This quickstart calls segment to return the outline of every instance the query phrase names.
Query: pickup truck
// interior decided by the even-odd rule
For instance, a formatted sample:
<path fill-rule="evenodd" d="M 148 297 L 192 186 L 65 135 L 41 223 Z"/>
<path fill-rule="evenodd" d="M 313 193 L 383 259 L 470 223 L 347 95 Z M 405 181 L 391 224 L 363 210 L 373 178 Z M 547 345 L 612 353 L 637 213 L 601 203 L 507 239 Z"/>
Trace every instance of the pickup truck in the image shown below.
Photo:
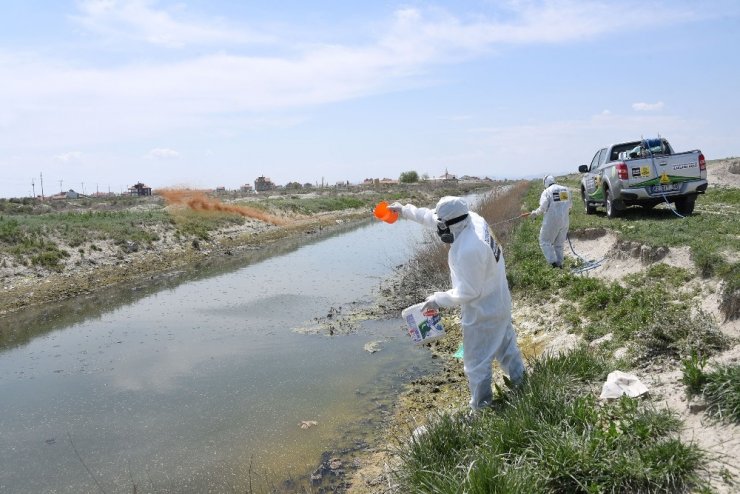
<path fill-rule="evenodd" d="M 667 140 L 660 138 L 656 138 L 615 144 L 597 151 L 589 165 L 581 165 L 578 170 L 583 174 L 581 181 L 581 194 L 586 214 L 593 214 L 599 206 L 605 207 L 608 218 L 617 217 L 628 206 L 639 205 L 648 209 L 662 202 L 674 203 L 677 212 L 682 215 L 689 215 L 693 212 L 697 196 L 704 193 L 708 185 L 706 167 L 704 155 L 698 150 L 675 153 Z"/>

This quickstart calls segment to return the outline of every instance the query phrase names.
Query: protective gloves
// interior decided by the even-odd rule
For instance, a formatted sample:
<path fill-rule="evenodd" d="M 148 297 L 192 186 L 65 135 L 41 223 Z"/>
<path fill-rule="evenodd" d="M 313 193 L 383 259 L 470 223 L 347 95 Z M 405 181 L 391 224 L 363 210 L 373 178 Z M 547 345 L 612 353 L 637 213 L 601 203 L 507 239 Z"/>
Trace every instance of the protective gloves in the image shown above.
<path fill-rule="evenodd" d="M 436 313 L 438 312 L 440 306 L 434 301 L 434 297 L 435 296 L 431 295 L 426 298 L 425 302 L 421 309 L 422 314 L 426 315 L 427 312 L 431 312 Z"/>
<path fill-rule="evenodd" d="M 534 210 L 530 212 L 528 216 L 531 218 L 533 218 L 537 216 L 538 215 L 537 210 Z"/>
<path fill-rule="evenodd" d="M 396 213 L 401 214 L 403 206 L 400 202 L 395 202 L 389 206 L 388 205 L 388 209 Z"/>

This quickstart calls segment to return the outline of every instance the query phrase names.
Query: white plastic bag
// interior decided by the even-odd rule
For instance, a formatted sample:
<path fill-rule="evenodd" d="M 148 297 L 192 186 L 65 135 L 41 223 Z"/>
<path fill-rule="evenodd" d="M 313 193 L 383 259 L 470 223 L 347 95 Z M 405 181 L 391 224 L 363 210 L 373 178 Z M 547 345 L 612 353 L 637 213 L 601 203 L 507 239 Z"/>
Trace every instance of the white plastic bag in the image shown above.
<path fill-rule="evenodd" d="M 608 374 L 606 382 L 603 385 L 600 399 L 616 399 L 623 395 L 633 398 L 640 396 L 648 392 L 648 388 L 634 375 L 618 371 L 614 371 Z"/>
<path fill-rule="evenodd" d="M 427 316 L 422 313 L 422 308 L 425 302 L 421 302 L 404 309 L 401 314 L 407 325 L 407 332 L 414 344 L 424 344 L 441 338 L 445 336 L 444 330 L 439 313 L 435 311 L 434 313 Z"/>

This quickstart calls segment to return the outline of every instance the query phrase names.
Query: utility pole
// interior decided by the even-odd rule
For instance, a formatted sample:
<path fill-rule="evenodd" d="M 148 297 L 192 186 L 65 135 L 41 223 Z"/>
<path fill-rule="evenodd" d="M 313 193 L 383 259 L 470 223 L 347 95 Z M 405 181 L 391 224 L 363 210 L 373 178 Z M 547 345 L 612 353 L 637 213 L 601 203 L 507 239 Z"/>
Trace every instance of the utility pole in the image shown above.
<path fill-rule="evenodd" d="M 85 195 L 85 193 L 84 182 L 81 182 L 82 190 L 82 194 Z"/>
<path fill-rule="evenodd" d="M 35 182 L 33 178 L 32 178 L 31 182 L 32 188 L 32 196 L 35 200 Z"/>
<path fill-rule="evenodd" d="M 60 194 L 63 193 L 63 179 L 62 179 L 59 181 L 60 185 Z"/>
<path fill-rule="evenodd" d="M 42 196 L 42 202 L 44 199 L 43 180 L 43 177 L 41 171 L 40 173 L 40 181 Z"/>

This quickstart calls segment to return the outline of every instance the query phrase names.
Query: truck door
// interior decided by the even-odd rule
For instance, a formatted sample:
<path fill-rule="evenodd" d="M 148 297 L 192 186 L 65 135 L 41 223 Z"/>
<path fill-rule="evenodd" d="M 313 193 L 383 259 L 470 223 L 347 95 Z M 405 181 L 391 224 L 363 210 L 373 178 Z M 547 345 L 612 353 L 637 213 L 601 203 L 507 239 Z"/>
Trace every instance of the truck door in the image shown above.
<path fill-rule="evenodd" d="M 591 199 L 602 200 L 603 196 L 600 192 L 602 166 L 606 160 L 607 149 L 605 148 L 598 151 L 593 158 L 589 168 L 589 170 L 584 179 L 584 186 L 587 196 Z"/>

